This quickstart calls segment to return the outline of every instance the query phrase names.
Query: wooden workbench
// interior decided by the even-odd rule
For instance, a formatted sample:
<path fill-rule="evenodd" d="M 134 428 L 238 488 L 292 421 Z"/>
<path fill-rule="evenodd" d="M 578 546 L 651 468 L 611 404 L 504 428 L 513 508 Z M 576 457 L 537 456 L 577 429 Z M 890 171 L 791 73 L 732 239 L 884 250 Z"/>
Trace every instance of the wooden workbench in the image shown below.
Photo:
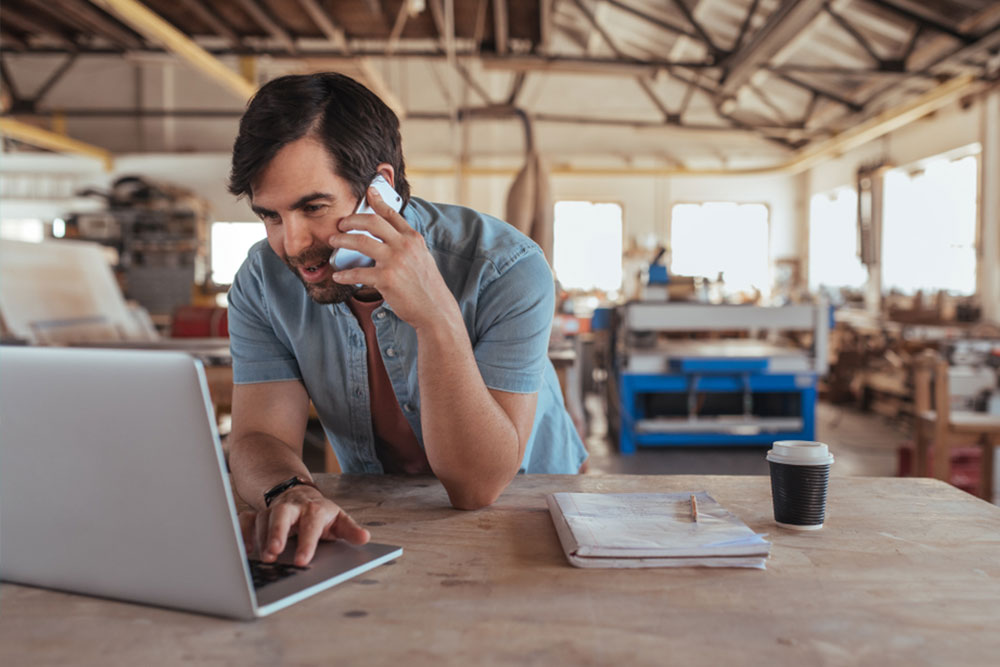
<path fill-rule="evenodd" d="M 342 665 L 505 664 L 848 665 L 993 665 L 1000 652 L 1000 509 L 936 480 L 834 477 L 826 528 L 799 534 L 773 525 L 767 477 L 701 476 L 520 476 L 489 509 L 472 512 L 450 510 L 443 488 L 432 478 L 326 476 L 320 483 L 381 541 L 403 545 L 405 554 L 398 560 L 262 620 L 244 623 L 10 585 L 0 588 L 0 665 L 69 664 L 142 665 L 189 663 L 229 665 L 337 664 Z M 545 506 L 544 495 L 554 491 L 626 492 L 706 490 L 756 530 L 769 533 L 774 544 L 766 571 L 733 569 L 581 570 L 567 565 Z"/>

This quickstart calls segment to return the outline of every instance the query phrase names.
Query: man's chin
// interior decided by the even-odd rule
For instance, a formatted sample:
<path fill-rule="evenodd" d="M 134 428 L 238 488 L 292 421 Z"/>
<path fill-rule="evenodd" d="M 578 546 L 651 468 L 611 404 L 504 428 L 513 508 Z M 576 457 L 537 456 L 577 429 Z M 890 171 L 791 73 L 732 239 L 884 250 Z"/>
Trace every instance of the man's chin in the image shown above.
<path fill-rule="evenodd" d="M 308 283 L 303 283 L 309 296 L 316 302 L 320 304 L 332 304 L 344 302 L 358 292 L 360 288 L 354 285 L 343 285 L 331 281 L 320 285 Z"/>

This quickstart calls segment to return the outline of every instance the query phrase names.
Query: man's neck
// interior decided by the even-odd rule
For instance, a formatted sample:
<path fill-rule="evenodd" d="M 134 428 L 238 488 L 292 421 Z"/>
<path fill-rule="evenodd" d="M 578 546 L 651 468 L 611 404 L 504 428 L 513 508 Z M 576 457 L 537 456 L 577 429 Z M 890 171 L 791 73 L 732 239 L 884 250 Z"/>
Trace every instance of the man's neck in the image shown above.
<path fill-rule="evenodd" d="M 353 296 L 354 299 L 361 302 L 372 302 L 381 300 L 383 297 L 374 287 L 364 286 L 357 292 Z"/>

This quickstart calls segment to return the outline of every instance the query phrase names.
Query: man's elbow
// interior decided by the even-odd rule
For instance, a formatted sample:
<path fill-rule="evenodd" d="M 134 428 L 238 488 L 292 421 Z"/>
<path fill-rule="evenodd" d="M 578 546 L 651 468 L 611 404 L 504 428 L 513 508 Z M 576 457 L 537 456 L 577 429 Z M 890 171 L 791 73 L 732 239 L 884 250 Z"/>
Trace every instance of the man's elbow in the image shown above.
<path fill-rule="evenodd" d="M 453 507 L 462 510 L 477 510 L 490 506 L 498 499 L 502 492 L 504 487 L 495 489 L 485 488 L 481 486 L 464 489 L 453 488 L 446 485 L 446 490 Z"/>

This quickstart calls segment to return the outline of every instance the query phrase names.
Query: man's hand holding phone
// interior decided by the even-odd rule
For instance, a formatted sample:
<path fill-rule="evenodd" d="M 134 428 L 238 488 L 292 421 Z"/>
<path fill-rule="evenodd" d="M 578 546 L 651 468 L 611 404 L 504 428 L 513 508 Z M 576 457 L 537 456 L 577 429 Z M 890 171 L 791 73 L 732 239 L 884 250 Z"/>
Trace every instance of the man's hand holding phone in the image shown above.
<path fill-rule="evenodd" d="M 355 250 L 347 248 L 338 247 L 331 257 L 330 262 L 334 269 L 338 271 L 354 268 L 368 267 L 374 265 L 374 260 L 370 257 Z M 402 206 L 402 198 L 392 187 L 385 177 L 380 174 L 373 179 L 368 189 L 375 189 L 381 197 L 394 211 L 398 212 Z M 368 203 L 367 194 L 360 202 L 354 215 L 368 215 L 375 214 L 374 210 Z M 363 234 L 376 240 L 381 240 L 363 230 L 354 230 L 348 233 Z"/>
<path fill-rule="evenodd" d="M 444 324 L 449 321 L 463 325 L 456 301 L 444 281 L 422 235 L 410 226 L 406 219 L 384 200 L 378 188 L 370 187 L 365 198 L 376 215 L 350 215 L 339 222 L 340 232 L 330 237 L 329 244 L 338 249 L 334 257 L 345 249 L 356 251 L 374 259 L 374 266 L 352 268 L 336 271 L 332 279 L 341 284 L 361 284 L 375 288 L 398 316 L 416 329 Z"/>

